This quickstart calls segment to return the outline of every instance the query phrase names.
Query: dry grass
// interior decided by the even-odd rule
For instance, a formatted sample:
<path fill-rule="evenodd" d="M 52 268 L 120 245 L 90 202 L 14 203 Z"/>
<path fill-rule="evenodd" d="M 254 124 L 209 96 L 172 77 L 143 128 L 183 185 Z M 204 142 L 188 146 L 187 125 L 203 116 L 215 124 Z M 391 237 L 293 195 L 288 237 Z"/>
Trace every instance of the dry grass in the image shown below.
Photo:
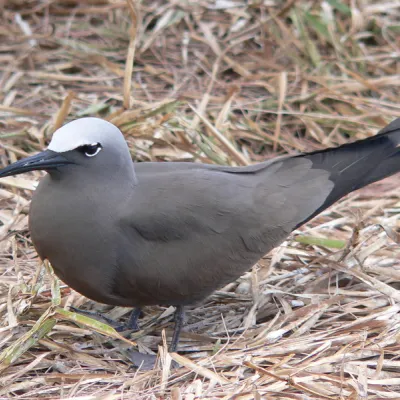
<path fill-rule="evenodd" d="M 122 127 L 136 160 L 177 160 L 237 164 L 256 162 L 277 154 L 316 149 L 371 135 L 399 115 L 400 59 L 400 2 L 331 0 L 298 2 L 221 0 L 209 1 L 146 0 L 140 5 L 120 0 L 3 1 L 0 30 L 0 111 L 1 165 L 44 147 L 55 128 L 72 118 L 98 114 Z M 42 270 L 27 230 L 27 208 L 39 173 L 19 177 L 3 179 L 0 191 L 0 313 L 1 381 L 0 398 L 41 399 L 264 399 L 400 399 L 400 253 L 398 243 L 400 196 L 398 175 L 347 197 L 301 229 L 240 280 L 224 288 L 190 312 L 178 355 L 166 353 L 165 337 L 170 337 L 172 310 L 149 306 L 141 322 L 143 330 L 124 340 L 109 327 L 65 310 L 70 305 L 108 311 L 108 317 L 124 317 L 129 310 L 98 305 L 67 288 Z M 159 351 L 159 367 L 150 372 L 130 370 L 126 352 L 132 339 L 144 351 Z M 183 367 L 170 370 L 171 357 Z"/>

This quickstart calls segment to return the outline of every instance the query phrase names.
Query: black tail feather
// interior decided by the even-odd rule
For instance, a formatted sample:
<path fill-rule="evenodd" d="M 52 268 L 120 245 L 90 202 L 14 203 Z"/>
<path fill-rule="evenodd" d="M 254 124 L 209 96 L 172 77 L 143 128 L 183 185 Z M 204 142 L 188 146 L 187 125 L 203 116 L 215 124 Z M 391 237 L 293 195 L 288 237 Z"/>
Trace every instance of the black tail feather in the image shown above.
<path fill-rule="evenodd" d="M 298 226 L 303 224 L 347 194 L 360 188 L 394 174 L 400 171 L 400 118 L 398 118 L 380 131 L 377 135 L 335 148 L 318 151 L 299 156 L 300 157 L 305 157 L 311 160 L 313 164 L 312 168 L 330 171 L 330 179 L 335 185 L 333 189 L 322 206 Z"/>

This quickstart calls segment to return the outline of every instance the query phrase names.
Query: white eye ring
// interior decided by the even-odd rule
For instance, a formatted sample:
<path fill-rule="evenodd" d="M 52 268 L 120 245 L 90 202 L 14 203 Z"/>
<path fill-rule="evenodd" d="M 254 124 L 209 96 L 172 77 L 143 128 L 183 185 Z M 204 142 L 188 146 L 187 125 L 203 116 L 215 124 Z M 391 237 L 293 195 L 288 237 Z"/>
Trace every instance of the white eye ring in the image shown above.
<path fill-rule="evenodd" d="M 99 147 L 98 147 L 95 152 L 96 153 L 91 154 L 87 152 L 85 152 L 85 155 L 89 157 L 93 157 L 97 155 L 101 150 L 103 148 Z"/>
<path fill-rule="evenodd" d="M 97 155 L 102 149 L 102 147 L 100 143 L 94 143 L 90 145 L 86 145 L 85 147 L 90 148 L 95 148 L 95 151 L 96 152 L 92 153 L 85 151 L 84 154 L 88 157 L 93 157 Z"/>

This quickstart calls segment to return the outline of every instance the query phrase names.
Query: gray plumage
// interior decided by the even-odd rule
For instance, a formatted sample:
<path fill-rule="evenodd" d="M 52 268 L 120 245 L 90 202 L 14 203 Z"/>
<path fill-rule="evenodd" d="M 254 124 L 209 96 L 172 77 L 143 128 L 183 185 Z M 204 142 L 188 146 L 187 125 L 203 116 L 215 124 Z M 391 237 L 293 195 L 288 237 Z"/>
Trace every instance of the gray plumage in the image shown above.
<path fill-rule="evenodd" d="M 47 151 L 12 165 L 0 172 L 0 177 L 35 169 L 44 169 L 49 172 L 41 181 L 33 197 L 30 213 L 30 227 L 33 243 L 40 257 L 49 259 L 57 275 L 75 290 L 96 301 L 119 306 L 168 305 L 188 305 L 201 300 L 223 285 L 236 279 L 255 264 L 261 257 L 277 246 L 295 229 L 348 193 L 400 171 L 400 119 L 395 120 L 376 136 L 332 149 L 278 159 L 246 167 L 232 167 L 187 163 L 132 163 L 128 148 L 119 130 L 111 124 L 95 118 L 84 118 L 68 124 L 55 133 Z"/>

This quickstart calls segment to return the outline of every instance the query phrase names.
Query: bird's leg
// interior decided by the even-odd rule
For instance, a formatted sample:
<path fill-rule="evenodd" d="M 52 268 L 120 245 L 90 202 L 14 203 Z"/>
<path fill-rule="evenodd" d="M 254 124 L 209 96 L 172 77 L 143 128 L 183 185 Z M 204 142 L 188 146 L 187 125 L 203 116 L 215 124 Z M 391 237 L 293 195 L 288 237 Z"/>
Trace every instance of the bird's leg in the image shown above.
<path fill-rule="evenodd" d="M 138 323 L 138 320 L 140 316 L 141 312 L 141 308 L 137 307 L 133 309 L 127 321 L 124 325 L 124 328 L 127 330 L 139 331 L 140 329 L 140 327 Z"/>
<path fill-rule="evenodd" d="M 141 308 L 137 307 L 135 307 L 130 314 L 128 320 L 123 324 L 121 324 L 114 328 L 117 332 L 123 332 L 129 330 L 135 331 L 135 332 L 140 330 L 140 328 L 138 322 L 141 312 Z"/>
<path fill-rule="evenodd" d="M 182 306 L 177 306 L 175 311 L 174 314 L 174 319 L 175 325 L 173 334 L 169 348 L 169 352 L 176 352 L 178 346 L 180 334 L 182 328 L 184 323 L 185 318 L 185 314 L 184 307 Z"/>

